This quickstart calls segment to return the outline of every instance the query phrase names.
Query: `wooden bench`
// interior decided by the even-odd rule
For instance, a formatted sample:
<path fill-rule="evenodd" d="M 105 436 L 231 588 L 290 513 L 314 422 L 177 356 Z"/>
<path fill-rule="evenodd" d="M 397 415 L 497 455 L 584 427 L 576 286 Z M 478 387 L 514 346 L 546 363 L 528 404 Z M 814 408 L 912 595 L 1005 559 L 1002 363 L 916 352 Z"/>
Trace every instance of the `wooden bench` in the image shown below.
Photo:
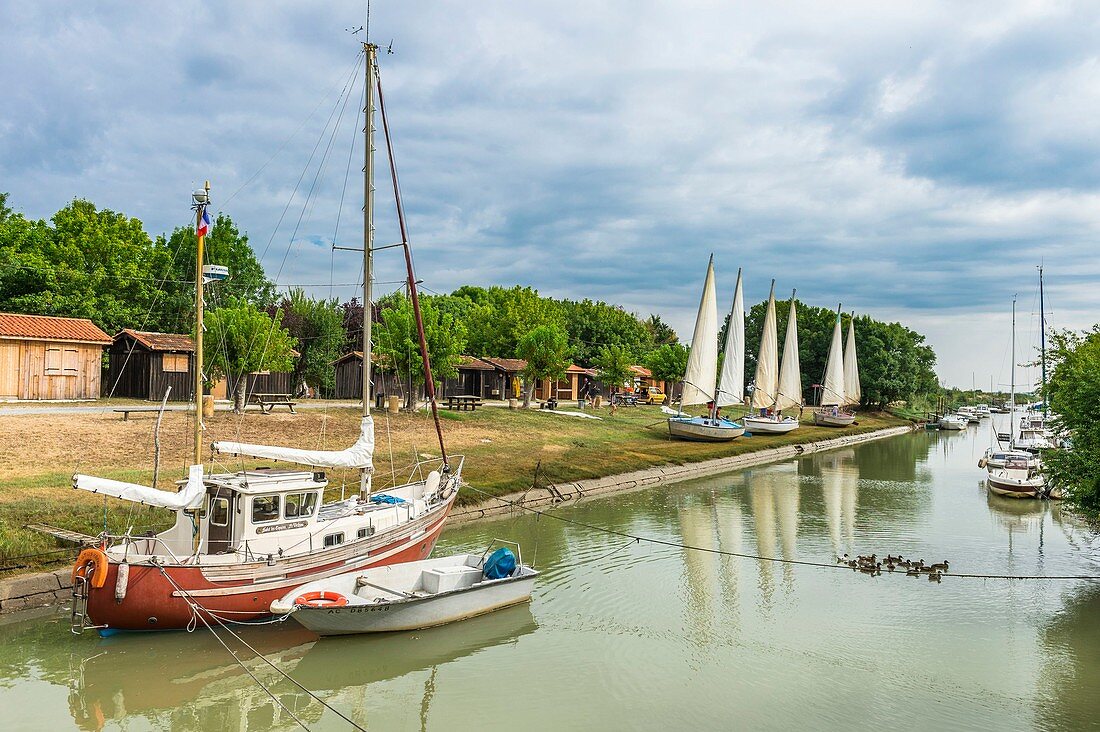
<path fill-rule="evenodd" d="M 252 402 L 260 406 L 262 413 L 270 414 L 275 406 L 287 406 L 291 414 L 296 414 L 294 407 L 297 403 L 290 394 L 282 393 L 258 393 L 251 396 Z"/>
<path fill-rule="evenodd" d="M 148 412 L 156 413 L 161 410 L 161 406 L 134 406 L 130 407 L 123 407 L 115 408 L 113 411 L 117 413 L 119 412 L 123 413 L 123 417 L 124 421 L 128 421 L 128 417 L 131 412 L 139 412 L 137 413 Z"/>
<path fill-rule="evenodd" d="M 458 411 L 476 411 L 476 408 L 483 405 L 481 398 L 475 395 L 453 395 L 446 397 L 447 404 L 447 408 Z"/>

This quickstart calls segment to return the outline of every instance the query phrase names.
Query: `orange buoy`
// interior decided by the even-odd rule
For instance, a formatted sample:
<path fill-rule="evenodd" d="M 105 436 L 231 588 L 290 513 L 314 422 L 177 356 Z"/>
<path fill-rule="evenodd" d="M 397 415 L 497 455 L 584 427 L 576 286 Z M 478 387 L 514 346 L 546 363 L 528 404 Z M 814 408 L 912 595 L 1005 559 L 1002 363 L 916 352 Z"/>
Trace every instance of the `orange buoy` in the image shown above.
<path fill-rule="evenodd" d="M 105 552 L 97 548 L 87 548 L 81 551 L 73 567 L 71 576 L 74 581 L 78 575 L 82 575 L 89 579 L 90 586 L 94 588 L 100 588 L 104 586 L 109 565 L 109 561 Z"/>
<path fill-rule="evenodd" d="M 335 607 L 340 607 L 348 605 L 348 599 L 339 593 L 322 591 L 314 591 L 301 594 L 295 600 L 293 604 L 316 608 Z"/>

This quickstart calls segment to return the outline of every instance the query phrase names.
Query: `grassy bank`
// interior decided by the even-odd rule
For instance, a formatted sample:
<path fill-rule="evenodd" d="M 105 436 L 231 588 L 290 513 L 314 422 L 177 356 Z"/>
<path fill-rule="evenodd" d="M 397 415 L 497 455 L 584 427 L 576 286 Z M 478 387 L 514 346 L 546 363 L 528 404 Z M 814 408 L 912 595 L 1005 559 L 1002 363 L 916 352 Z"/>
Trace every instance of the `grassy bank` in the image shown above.
<path fill-rule="evenodd" d="M 150 485 L 152 477 L 154 416 L 139 415 L 126 422 L 114 413 L 0 416 L 0 436 L 9 447 L 0 454 L 0 567 L 22 566 L 4 573 L 33 569 L 69 557 L 24 557 L 65 547 L 49 537 L 23 528 L 36 521 L 93 535 L 106 525 L 114 532 L 160 530 L 171 523 L 171 513 L 76 491 L 69 486 L 74 471 Z M 692 443 L 669 440 L 663 414 L 655 407 L 622 408 L 613 416 L 601 409 L 600 422 L 541 412 L 486 408 L 473 412 L 442 412 L 449 451 L 465 456 L 464 478 L 479 489 L 498 496 L 531 487 L 537 465 L 540 484 L 606 476 L 660 465 L 681 464 L 902 425 L 905 421 L 886 414 L 862 415 L 858 425 L 842 430 L 807 425 L 788 435 L 744 438 L 728 443 Z M 336 408 L 299 413 L 237 416 L 220 412 L 208 421 L 207 440 L 223 439 L 339 450 L 357 438 L 359 416 L 354 409 Z M 439 454 L 430 416 L 402 414 L 376 417 L 376 483 L 385 486 L 395 476 L 400 483 L 416 455 L 435 456 Z M 160 487 L 169 489 L 185 473 L 190 451 L 190 419 L 186 413 L 166 413 L 161 430 L 162 449 Z M 330 498 L 357 491 L 357 476 L 350 472 L 330 471 Z M 233 459 L 215 466 L 231 470 L 264 463 Z M 460 495 L 460 503 L 475 503 L 484 497 L 470 492 Z"/>

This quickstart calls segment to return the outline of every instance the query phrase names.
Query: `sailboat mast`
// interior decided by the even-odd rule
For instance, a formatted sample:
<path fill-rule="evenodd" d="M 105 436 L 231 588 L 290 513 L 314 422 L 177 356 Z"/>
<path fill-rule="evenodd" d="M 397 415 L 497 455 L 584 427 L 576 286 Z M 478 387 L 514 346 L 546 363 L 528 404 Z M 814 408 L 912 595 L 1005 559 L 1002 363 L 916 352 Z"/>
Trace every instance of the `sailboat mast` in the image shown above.
<path fill-rule="evenodd" d="M 1016 315 L 1016 298 L 1015 294 L 1012 303 L 1012 321 L 1010 375 L 1010 429 L 1009 433 L 1010 445 L 1014 437 L 1015 427 L 1014 429 L 1015 393 L 1015 337 L 1016 333 L 1015 329 Z"/>
<path fill-rule="evenodd" d="M 364 221 L 363 335 L 362 350 L 363 354 L 362 383 L 363 416 L 370 416 L 371 396 L 370 392 L 372 363 L 371 344 L 373 311 L 372 298 L 374 214 L 374 95 L 377 46 L 364 42 L 365 64 L 364 138 Z"/>
<path fill-rule="evenodd" d="M 203 191 L 193 194 L 196 213 L 196 232 L 197 236 L 196 253 L 196 281 L 195 304 L 196 320 L 194 370 L 194 381 L 193 385 L 195 414 L 194 419 L 194 459 L 193 464 L 202 465 L 202 420 L 204 327 L 203 322 L 204 300 L 203 285 L 203 269 L 205 232 L 202 226 L 202 221 L 206 208 L 209 204 L 210 182 L 206 181 Z"/>
<path fill-rule="evenodd" d="M 1043 266 L 1039 265 L 1039 275 L 1040 319 L 1041 365 L 1041 394 L 1043 409 L 1043 414 L 1044 420 L 1047 415 L 1047 396 L 1046 392 L 1047 372 L 1046 352 L 1045 341 L 1045 316 L 1044 297 L 1043 274 Z"/>

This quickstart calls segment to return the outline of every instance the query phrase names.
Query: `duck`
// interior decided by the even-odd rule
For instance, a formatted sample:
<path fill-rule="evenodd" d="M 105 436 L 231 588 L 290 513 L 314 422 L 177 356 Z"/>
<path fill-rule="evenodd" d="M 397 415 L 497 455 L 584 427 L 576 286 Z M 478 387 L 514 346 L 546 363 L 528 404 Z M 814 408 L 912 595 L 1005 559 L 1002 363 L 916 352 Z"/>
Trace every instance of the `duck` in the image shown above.
<path fill-rule="evenodd" d="M 942 576 L 941 572 L 937 571 L 933 571 L 928 573 L 928 581 L 940 582 L 941 576 Z"/>
<path fill-rule="evenodd" d="M 892 564 L 894 563 L 888 561 L 885 566 L 887 570 L 887 571 L 892 572 L 895 570 L 895 564 Z"/>
<path fill-rule="evenodd" d="M 930 565 L 930 569 L 945 573 L 948 569 L 948 560 L 944 560 L 943 562 Z"/>
<path fill-rule="evenodd" d="M 907 576 L 918 576 L 920 573 L 919 569 L 913 568 L 911 568 L 906 571 Z"/>
<path fill-rule="evenodd" d="M 846 552 L 842 557 L 838 556 L 837 561 L 838 564 L 846 564 L 850 561 L 849 556 Z"/>

